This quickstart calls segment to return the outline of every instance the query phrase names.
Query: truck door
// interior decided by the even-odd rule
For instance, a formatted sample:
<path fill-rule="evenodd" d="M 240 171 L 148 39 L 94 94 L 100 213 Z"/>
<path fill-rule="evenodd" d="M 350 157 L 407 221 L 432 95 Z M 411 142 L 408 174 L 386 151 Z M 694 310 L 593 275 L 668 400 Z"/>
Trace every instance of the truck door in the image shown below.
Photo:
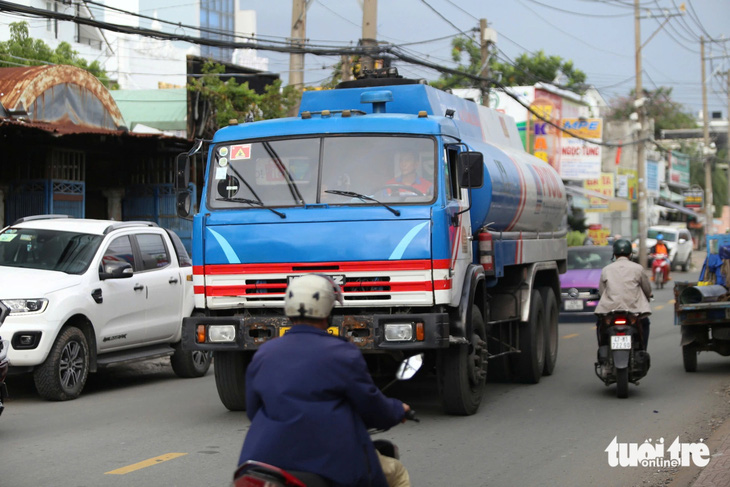
<path fill-rule="evenodd" d="M 457 160 L 459 152 L 466 149 L 462 146 L 446 146 L 445 169 L 447 201 L 447 212 L 450 218 L 449 237 L 450 245 L 452 285 L 451 306 L 458 306 L 460 299 L 466 267 L 472 262 L 472 247 L 470 237 L 472 233 L 470 216 L 469 212 L 459 213 L 469 207 L 469 194 L 467 189 L 461 188 L 458 182 Z"/>

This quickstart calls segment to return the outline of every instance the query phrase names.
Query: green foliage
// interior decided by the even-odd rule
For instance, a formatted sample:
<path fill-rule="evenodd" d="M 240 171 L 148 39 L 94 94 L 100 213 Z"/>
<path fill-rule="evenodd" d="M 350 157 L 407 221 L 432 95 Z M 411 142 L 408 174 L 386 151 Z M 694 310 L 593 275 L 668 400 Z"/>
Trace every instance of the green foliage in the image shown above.
<path fill-rule="evenodd" d="M 10 40 L 0 43 L 0 67 L 14 67 L 20 65 L 32 66 L 45 64 L 72 65 L 88 71 L 109 88 L 117 87 L 109 79 L 107 74 L 98 61 L 89 62 L 85 59 L 79 56 L 78 52 L 72 49 L 71 45 L 65 42 L 60 43 L 55 50 L 50 48 L 44 41 L 29 37 L 28 22 L 15 22 L 10 24 Z"/>
<path fill-rule="evenodd" d="M 585 90 L 586 74 L 575 68 L 572 61 L 564 61 L 560 56 L 547 56 L 541 49 L 533 56 L 524 53 L 517 57 L 514 64 L 503 63 L 492 59 L 490 63 L 490 71 L 502 73 L 502 84 L 509 86 L 516 86 L 533 85 L 537 82 L 544 82 L 551 83 L 576 92 L 581 93 Z"/>
<path fill-rule="evenodd" d="M 281 89 L 281 80 L 277 80 L 266 88 L 264 94 L 257 94 L 254 90 L 250 89 L 247 82 L 240 84 L 233 79 L 221 75 L 225 74 L 225 68 L 221 65 L 212 61 L 207 61 L 203 67 L 203 74 L 201 78 L 191 80 L 188 85 L 189 90 L 200 93 L 204 99 L 210 103 L 212 108 L 215 126 L 212 130 L 228 125 L 230 120 L 247 121 L 277 118 L 284 117 L 289 110 L 297 104 L 301 95 L 292 85 Z"/>
<path fill-rule="evenodd" d="M 508 86 L 533 85 L 540 81 L 554 84 L 578 92 L 582 92 L 586 79 L 585 73 L 575 68 L 572 61 L 564 61 L 560 56 L 547 56 L 541 49 L 533 56 L 524 53 L 517 58 L 514 65 L 497 61 L 495 57 L 491 57 L 489 61 L 489 72 L 491 77 L 496 77 L 496 73 L 501 73 L 501 84 Z M 458 63 L 457 70 L 470 75 L 479 76 L 481 69 L 481 50 L 479 44 L 471 38 L 459 36 L 452 40 L 452 58 L 454 62 Z M 439 79 L 431 83 L 434 87 L 442 89 L 461 88 L 473 87 L 479 83 L 464 75 L 460 74 L 442 74 Z"/>
<path fill-rule="evenodd" d="M 654 120 L 655 137 L 659 137 L 662 129 L 697 128 L 697 123 L 694 117 L 685 111 L 682 105 L 671 100 L 672 88 L 660 87 L 655 90 L 644 90 L 646 117 Z M 630 114 L 637 110 L 634 106 L 635 90 L 632 90 L 628 97 L 620 97 L 610 102 L 610 112 L 608 116 L 608 120 L 620 121 L 629 119 Z"/>

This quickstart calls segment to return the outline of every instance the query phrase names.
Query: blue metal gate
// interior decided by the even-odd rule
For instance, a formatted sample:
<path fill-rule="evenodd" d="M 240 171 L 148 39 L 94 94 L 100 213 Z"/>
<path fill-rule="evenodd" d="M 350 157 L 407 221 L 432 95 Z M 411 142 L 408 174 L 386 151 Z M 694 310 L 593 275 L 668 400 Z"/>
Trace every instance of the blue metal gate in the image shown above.
<path fill-rule="evenodd" d="M 85 183 L 78 181 L 42 179 L 44 180 L 28 180 L 15 182 L 10 185 L 9 193 L 6 203 L 6 209 L 5 222 L 10 223 L 22 217 L 40 214 L 64 214 L 78 218 L 85 218 Z"/>
<path fill-rule="evenodd" d="M 126 188 L 122 211 L 123 215 L 123 220 L 128 221 L 136 220 L 153 221 L 161 227 L 174 231 L 179 236 L 188 252 L 192 253 L 192 221 L 183 219 L 177 216 L 176 204 L 177 198 L 175 189 L 173 184 L 163 184 L 135 185 Z M 196 202 L 196 190 L 192 184 L 192 200 Z"/>

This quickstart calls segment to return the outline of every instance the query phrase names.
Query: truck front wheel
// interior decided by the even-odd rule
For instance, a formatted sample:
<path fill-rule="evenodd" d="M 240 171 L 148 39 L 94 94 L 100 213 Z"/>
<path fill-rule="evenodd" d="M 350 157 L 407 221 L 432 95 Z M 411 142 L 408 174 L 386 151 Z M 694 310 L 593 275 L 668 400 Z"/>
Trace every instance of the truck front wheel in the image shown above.
<path fill-rule="evenodd" d="M 545 325 L 544 329 L 545 335 L 545 353 L 543 374 L 546 376 L 552 375 L 557 362 L 559 336 L 558 327 L 559 311 L 555 294 L 552 288 L 548 287 L 541 287 L 540 291 L 544 306 L 545 318 Z"/>
<path fill-rule="evenodd" d="M 439 377 L 439 390 L 445 412 L 456 415 L 472 415 L 477 412 L 483 396 L 486 382 L 487 356 L 486 327 L 481 313 L 477 306 L 473 306 L 471 324 L 472 332 L 469 344 L 452 346 L 440 353 L 438 371 Z"/>
<path fill-rule="evenodd" d="M 251 360 L 252 354 L 250 353 L 235 351 L 216 351 L 213 356 L 214 364 L 214 372 L 217 390 L 222 403 L 228 409 L 232 411 L 246 411 L 245 385 L 246 371 Z"/>

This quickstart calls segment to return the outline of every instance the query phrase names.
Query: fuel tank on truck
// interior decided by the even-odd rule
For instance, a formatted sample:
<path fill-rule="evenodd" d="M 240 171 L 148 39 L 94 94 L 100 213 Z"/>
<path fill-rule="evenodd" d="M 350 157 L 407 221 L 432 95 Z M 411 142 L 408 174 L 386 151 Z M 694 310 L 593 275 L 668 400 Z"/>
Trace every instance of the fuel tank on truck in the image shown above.
<path fill-rule="evenodd" d="M 474 149 L 483 153 L 485 168 L 484 183 L 482 187 L 471 190 L 472 205 L 471 212 L 472 228 L 476 229 L 488 224 L 488 229 L 494 231 L 554 232 L 559 230 L 566 212 L 566 195 L 564 185 L 557 172 L 546 162 L 526 152 L 508 148 L 503 148 L 488 144 L 473 144 Z"/>

